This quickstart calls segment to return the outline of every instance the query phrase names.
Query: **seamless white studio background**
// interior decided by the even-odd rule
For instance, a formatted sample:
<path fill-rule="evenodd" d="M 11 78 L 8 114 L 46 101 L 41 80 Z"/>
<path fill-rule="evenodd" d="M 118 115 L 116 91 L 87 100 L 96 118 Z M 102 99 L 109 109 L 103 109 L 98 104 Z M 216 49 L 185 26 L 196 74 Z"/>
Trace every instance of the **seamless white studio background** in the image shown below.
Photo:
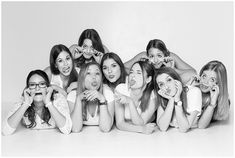
<path fill-rule="evenodd" d="M 61 43 L 69 46 L 77 42 L 79 37 L 83 30 L 90 28 L 96 29 L 101 37 L 104 44 L 112 51 L 120 55 L 124 62 L 130 59 L 135 55 L 145 49 L 149 40 L 156 38 L 163 40 L 169 50 L 177 54 L 184 60 L 198 70 L 209 61 L 216 59 L 222 61 L 225 65 L 228 72 L 229 91 L 232 97 L 233 95 L 233 57 L 233 2 L 162 2 L 158 1 L 146 2 L 101 2 L 97 1 L 95 2 L 2 2 L 2 102 L 11 102 L 16 100 L 21 93 L 25 85 L 25 79 L 30 70 L 37 69 L 43 69 L 49 65 L 49 57 L 50 51 L 53 45 Z"/>
<path fill-rule="evenodd" d="M 124 62 L 128 60 L 145 49 L 149 40 L 157 38 L 163 40 L 169 50 L 177 54 L 199 72 L 202 66 L 212 60 L 220 60 L 227 67 L 229 91 L 231 102 L 230 120 L 213 125 L 205 130 L 196 130 L 186 133 L 181 133 L 174 129 L 164 132 L 157 131 L 151 135 L 146 135 L 122 131 L 115 129 L 108 133 L 101 133 L 97 127 L 84 128 L 80 134 L 75 133 L 65 136 L 55 130 L 45 131 L 30 130 L 22 128 L 13 135 L 7 137 L 1 136 L 2 156 L 204 156 L 229 156 L 234 155 L 233 146 L 233 125 L 234 114 L 233 110 L 234 94 L 233 44 L 234 40 L 234 5 L 232 1 L 184 2 L 171 1 L 163 2 L 159 1 L 143 2 L 120 2 L 96 1 L 48 2 L 44 1 L 38 2 L 20 2 L 6 1 L 1 3 L 2 14 L 1 71 L 1 96 L 2 102 L 1 107 L 2 119 L 10 107 L 20 96 L 25 85 L 25 81 L 29 71 L 36 69 L 43 69 L 49 65 L 49 56 L 51 48 L 56 44 L 60 43 L 69 46 L 78 42 L 79 37 L 83 30 L 93 28 L 97 30 L 104 44 L 109 50 L 118 54 Z"/>

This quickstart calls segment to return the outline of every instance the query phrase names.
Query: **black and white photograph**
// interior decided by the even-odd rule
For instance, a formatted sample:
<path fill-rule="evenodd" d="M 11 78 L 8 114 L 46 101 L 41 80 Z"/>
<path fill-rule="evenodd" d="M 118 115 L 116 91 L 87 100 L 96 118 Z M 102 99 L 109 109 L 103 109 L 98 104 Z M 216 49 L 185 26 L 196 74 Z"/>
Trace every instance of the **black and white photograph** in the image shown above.
<path fill-rule="evenodd" d="M 228 1 L 1 1 L 1 156 L 24 156 L 35 156 L 124 157 L 234 157 L 234 21 L 234 1 Z"/>

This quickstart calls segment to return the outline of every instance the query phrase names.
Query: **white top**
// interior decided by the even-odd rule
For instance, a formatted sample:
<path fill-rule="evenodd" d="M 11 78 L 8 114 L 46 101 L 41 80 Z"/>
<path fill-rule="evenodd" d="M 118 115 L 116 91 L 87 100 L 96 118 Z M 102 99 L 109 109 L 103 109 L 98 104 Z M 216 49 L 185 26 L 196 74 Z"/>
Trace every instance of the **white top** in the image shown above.
<path fill-rule="evenodd" d="M 97 104 L 96 108 L 95 113 L 93 117 L 91 115 L 88 111 L 88 108 L 86 108 L 87 112 L 87 114 L 84 118 L 83 116 L 83 124 L 86 125 L 99 125 L 99 107 Z M 104 96 L 109 104 L 111 102 L 115 99 L 114 98 L 113 93 L 111 89 L 106 85 L 104 85 L 103 88 L 103 92 Z M 73 103 L 74 104 L 75 104 L 76 98 L 76 91 L 74 90 L 70 92 L 67 96 L 67 100 Z"/>
<path fill-rule="evenodd" d="M 58 86 L 62 88 L 63 88 L 63 82 L 59 74 L 57 75 L 51 74 L 52 76 L 51 75 L 51 79 L 50 83 Z M 75 66 L 75 70 L 77 71 L 78 74 L 80 72 L 80 68 L 76 67 Z"/>
<path fill-rule="evenodd" d="M 55 99 L 53 102 L 53 106 L 55 106 L 58 111 L 64 116 L 65 116 L 66 120 L 65 124 L 63 127 L 59 128 L 61 132 L 65 134 L 69 134 L 71 132 L 72 126 L 72 122 L 70 117 L 68 104 L 65 98 L 62 94 L 57 93 L 54 99 Z M 8 123 L 8 118 L 14 114 L 20 107 L 22 104 L 22 100 L 14 105 L 14 108 L 11 110 L 10 111 L 7 116 L 3 123 L 3 134 L 5 135 L 9 135 L 13 133 L 16 129 L 17 128 L 12 128 Z M 31 128 L 32 129 L 47 129 L 56 128 L 56 124 L 54 119 L 51 117 L 49 121 L 50 126 L 42 120 L 38 114 L 35 114 L 35 118 L 36 126 Z M 30 123 L 30 121 L 28 119 L 28 117 L 23 116 L 22 120 L 24 124 L 29 125 Z"/>
<path fill-rule="evenodd" d="M 201 90 L 197 87 L 192 86 L 188 86 L 189 90 L 188 88 L 187 97 L 187 106 L 186 110 L 189 114 L 195 111 L 199 112 L 198 113 L 197 116 L 194 121 L 191 127 L 191 128 L 193 127 L 197 127 L 197 123 L 199 118 L 201 114 L 202 108 L 202 97 Z M 170 125 L 175 127 L 179 127 L 176 119 L 175 112 L 174 115 L 170 124 Z"/>
<path fill-rule="evenodd" d="M 127 82 L 125 83 L 119 84 L 116 88 L 115 90 L 120 93 L 129 97 L 130 97 L 131 91 L 128 87 L 128 83 Z M 124 107 L 124 116 L 125 120 L 131 120 L 130 110 L 128 105 L 125 104 Z M 142 111 L 140 107 L 140 101 L 138 105 L 136 108 L 139 115 L 141 115 Z M 155 98 L 154 91 L 152 91 L 150 96 L 150 100 L 151 100 Z"/>

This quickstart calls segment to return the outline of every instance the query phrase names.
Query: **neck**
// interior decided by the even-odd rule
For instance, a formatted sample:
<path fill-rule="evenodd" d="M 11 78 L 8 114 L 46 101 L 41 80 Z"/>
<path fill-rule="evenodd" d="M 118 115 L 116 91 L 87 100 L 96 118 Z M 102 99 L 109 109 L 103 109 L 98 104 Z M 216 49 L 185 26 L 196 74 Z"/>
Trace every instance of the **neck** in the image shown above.
<path fill-rule="evenodd" d="M 60 74 L 61 79 L 63 83 L 63 87 L 67 87 L 65 86 L 67 85 L 69 80 L 69 76 L 65 76 L 62 74 Z"/>
<path fill-rule="evenodd" d="M 141 88 L 137 88 L 139 89 L 131 89 L 131 95 L 135 98 L 139 98 L 137 99 L 141 98 L 143 92 Z"/>
<path fill-rule="evenodd" d="M 41 112 L 45 104 L 44 105 L 43 101 L 39 102 L 34 102 L 34 106 L 35 104 L 34 108 L 36 112 Z"/>

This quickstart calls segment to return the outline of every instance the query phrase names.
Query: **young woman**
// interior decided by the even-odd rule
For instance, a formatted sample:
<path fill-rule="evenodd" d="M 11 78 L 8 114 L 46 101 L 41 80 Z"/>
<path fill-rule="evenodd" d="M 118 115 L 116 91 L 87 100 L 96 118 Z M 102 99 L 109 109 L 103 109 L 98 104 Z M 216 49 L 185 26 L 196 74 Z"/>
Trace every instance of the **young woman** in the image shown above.
<path fill-rule="evenodd" d="M 128 70 L 133 63 L 141 58 L 145 58 L 149 59 L 150 62 L 153 63 L 154 67 L 157 69 L 164 66 L 173 68 L 180 76 L 183 82 L 183 84 L 185 84 L 190 80 L 192 76 L 196 74 L 196 70 L 193 68 L 188 64 L 183 61 L 180 57 L 173 53 L 168 50 L 164 42 L 158 39 L 152 39 L 154 40 L 150 40 L 146 48 L 146 53 L 145 51 L 140 53 L 133 58 L 127 62 L 125 64 L 126 69 Z"/>
<path fill-rule="evenodd" d="M 61 44 L 57 45 L 56 45 L 51 49 L 50 56 L 50 66 L 48 67 L 44 70 L 47 74 L 49 78 L 52 88 L 58 91 L 66 97 L 69 92 L 77 87 L 77 77 L 78 75 L 74 65 L 74 63 L 71 52 L 70 51 L 67 47 Z"/>
<path fill-rule="evenodd" d="M 41 70 L 36 70 L 30 72 L 27 78 L 26 83 L 26 87 L 23 92 L 22 101 L 16 104 L 14 109 L 10 111 L 8 115 L 3 124 L 3 134 L 8 135 L 12 134 L 16 129 L 20 122 L 21 121 L 26 128 L 35 129 L 46 129 L 58 127 L 62 133 L 67 134 L 71 133 L 72 123 L 69 112 L 68 104 L 66 98 L 62 94 L 56 93 L 53 91 L 52 87 L 49 87 L 49 80 L 46 73 Z"/>
<path fill-rule="evenodd" d="M 201 91 L 198 87 L 190 86 L 184 88 L 180 77 L 177 72 L 173 69 L 168 67 L 164 67 L 157 70 L 154 76 L 154 88 L 157 95 L 157 101 L 158 105 L 157 114 L 157 119 L 156 121 L 161 131 L 166 131 L 169 126 L 177 127 L 182 132 L 187 132 L 191 128 L 197 126 L 197 121 L 201 113 L 202 101 Z"/>
<path fill-rule="evenodd" d="M 116 125 L 118 129 L 126 131 L 143 133 L 146 134 L 151 134 L 155 129 L 156 123 L 150 123 L 154 118 L 154 113 L 156 109 L 155 102 L 155 97 L 153 92 L 152 77 L 153 79 L 154 70 L 153 66 L 146 61 L 139 61 L 135 63 L 131 68 L 130 73 L 128 79 L 128 83 L 118 85 L 115 90 L 115 113 Z"/>
<path fill-rule="evenodd" d="M 102 87 L 102 73 L 99 64 L 95 62 L 92 62 L 85 64 L 81 69 L 79 73 L 78 80 L 78 87 L 77 92 L 75 91 L 70 92 L 67 98 L 67 100 L 75 104 L 72 112 L 71 115 L 72 121 L 73 123 L 72 132 L 80 132 L 83 126 L 83 124 L 86 125 L 98 125 L 101 131 L 105 132 L 109 132 L 112 127 L 113 123 L 114 112 L 114 108 L 112 104 L 107 104 L 107 102 L 103 94 Z"/>
<path fill-rule="evenodd" d="M 229 110 L 230 104 L 228 92 L 227 77 L 227 72 L 225 66 L 219 61 L 211 61 L 201 68 L 199 81 L 198 83 L 193 83 L 193 84 L 198 84 L 202 92 L 202 105 L 203 107 L 202 114 L 199 120 L 198 125 L 199 128 L 204 128 L 208 127 L 211 121 L 214 120 L 214 121 L 219 120 L 225 120 L 228 118 L 229 114 Z M 194 80 L 194 82 L 197 82 L 197 80 Z"/>
<path fill-rule="evenodd" d="M 108 103 L 109 104 L 113 104 L 112 106 L 114 106 L 114 90 L 118 84 L 119 85 L 121 83 L 125 83 L 126 79 L 126 74 L 124 65 L 122 61 L 118 55 L 114 53 L 110 52 L 111 53 L 105 53 L 101 61 L 100 68 L 101 66 L 103 77 L 103 93 Z"/>
<path fill-rule="evenodd" d="M 81 67 L 83 64 L 88 62 L 95 61 L 99 64 L 101 60 L 104 53 L 108 52 L 108 49 L 103 45 L 100 37 L 97 31 L 93 29 L 85 29 L 80 36 L 78 43 L 78 45 L 76 44 L 73 45 L 69 48 L 72 53 L 73 57 L 74 58 L 76 67 Z"/>

